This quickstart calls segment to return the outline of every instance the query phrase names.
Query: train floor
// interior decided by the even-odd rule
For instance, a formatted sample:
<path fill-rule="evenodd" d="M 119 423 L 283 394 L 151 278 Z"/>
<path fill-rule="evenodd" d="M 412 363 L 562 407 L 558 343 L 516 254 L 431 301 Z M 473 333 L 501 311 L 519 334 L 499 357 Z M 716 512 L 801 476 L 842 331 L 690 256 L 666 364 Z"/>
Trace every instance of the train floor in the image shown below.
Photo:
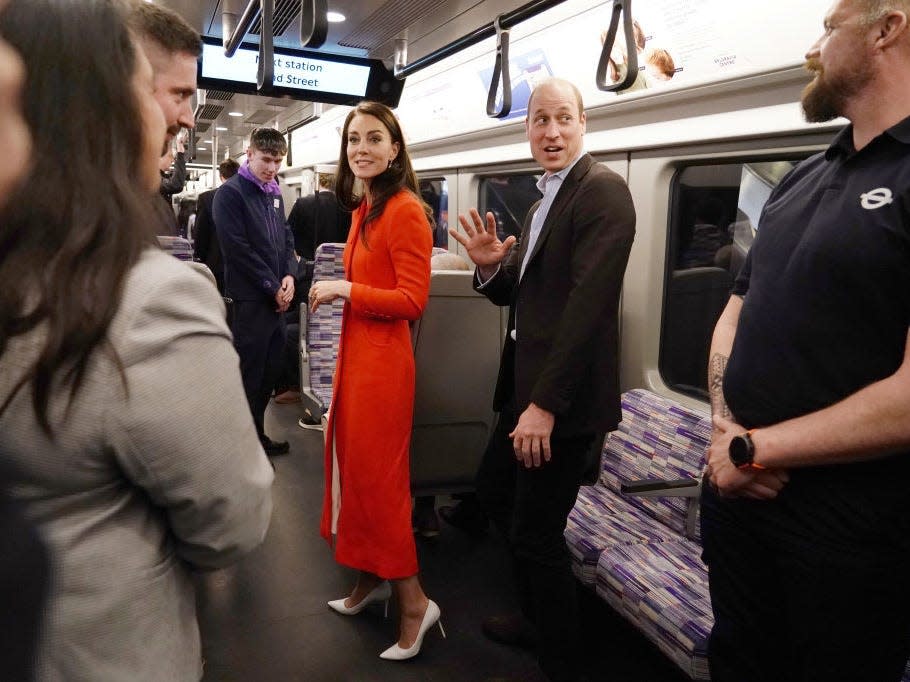
<path fill-rule="evenodd" d="M 335 563 L 330 550 L 318 534 L 323 486 L 322 433 L 297 427 L 298 405 L 271 405 L 266 415 L 267 432 L 274 439 L 291 441 L 291 454 L 275 458 L 274 511 L 265 543 L 234 567 L 198 576 L 199 616 L 205 662 L 204 682 L 478 682 L 497 677 L 517 682 L 543 682 L 531 652 L 495 644 L 484 637 L 479 627 L 483 616 L 515 610 L 508 557 L 500 540 L 493 532 L 477 539 L 443 524 L 438 538 L 417 540 L 422 581 L 427 594 L 440 604 L 447 639 L 441 637 L 438 628 L 428 632 L 420 656 L 405 662 L 382 661 L 377 655 L 398 637 L 393 603 L 388 621 L 372 607 L 351 618 L 330 611 L 325 601 L 345 595 L 353 585 L 354 572 Z M 683 682 L 688 679 L 652 645 L 593 594 L 580 587 L 585 673 L 592 682 Z"/>

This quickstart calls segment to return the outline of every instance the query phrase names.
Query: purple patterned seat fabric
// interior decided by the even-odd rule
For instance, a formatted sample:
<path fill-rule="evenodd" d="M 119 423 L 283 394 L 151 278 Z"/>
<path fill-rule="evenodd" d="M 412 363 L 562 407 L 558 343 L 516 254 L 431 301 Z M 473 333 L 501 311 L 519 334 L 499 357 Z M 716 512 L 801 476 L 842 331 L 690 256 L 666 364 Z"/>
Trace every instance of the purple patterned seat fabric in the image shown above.
<path fill-rule="evenodd" d="M 667 541 L 674 539 L 677 535 L 631 504 L 628 500 L 602 486 L 598 485 L 581 487 L 575 506 L 568 519 L 565 535 L 572 558 L 572 568 L 577 578 L 586 586 L 593 587 L 598 561 L 602 552 L 607 549 L 619 545 Z"/>
<path fill-rule="evenodd" d="M 343 300 L 339 299 L 328 305 L 322 305 L 316 312 L 307 315 L 306 339 L 310 385 L 310 391 L 321 404 L 323 412 L 328 409 L 332 395 L 332 385 L 341 331 L 343 308 Z M 313 281 L 333 279 L 343 279 L 345 275 L 343 261 L 344 243 L 322 243 L 315 252 Z"/>
<path fill-rule="evenodd" d="M 193 249 L 192 245 L 187 239 L 177 236 L 158 235 L 157 239 L 160 247 L 166 252 L 180 260 L 189 261 L 193 261 Z"/>
<path fill-rule="evenodd" d="M 610 546 L 640 542 L 656 542 L 679 539 L 683 536 L 690 498 L 676 497 L 644 498 L 620 495 L 621 480 L 696 478 L 700 475 L 705 451 L 710 435 L 710 422 L 707 416 L 682 407 L 647 391 L 632 390 L 622 396 L 623 419 L 617 430 L 609 434 L 604 443 L 603 471 L 598 485 L 581 489 L 575 506 L 569 516 L 565 533 L 576 576 L 586 585 L 593 584 L 592 568 L 596 566 L 600 553 Z"/>
<path fill-rule="evenodd" d="M 681 539 L 668 542 L 616 546 L 603 552 L 598 562 L 596 590 L 599 595 L 657 645 L 659 649 L 693 679 L 708 680 L 707 639 L 713 623 L 708 588 L 708 574 L 700 559 L 700 547 L 692 541 Z"/>
<path fill-rule="evenodd" d="M 621 482 L 645 479 L 699 479 L 711 431 L 710 417 L 643 390 L 633 390 L 622 395 L 622 421 L 617 430 L 609 434 L 604 443 L 603 471 L 598 485 L 582 488 L 568 521 L 565 533 L 575 573 L 584 585 L 594 586 L 597 592 L 653 642 L 693 679 L 707 679 L 706 643 L 712 622 L 706 570 L 701 561 L 698 542 L 685 537 L 688 509 L 692 498 L 627 496 L 620 493 Z"/>
<path fill-rule="evenodd" d="M 705 452 L 710 441 L 711 425 L 709 414 L 694 411 L 647 391 L 636 389 L 622 395 L 622 420 L 617 430 L 608 435 L 601 483 L 618 494 L 622 481 L 649 479 L 699 479 L 704 463 Z M 663 497 L 630 497 L 630 503 L 683 535 L 691 498 L 669 496 Z M 697 524 L 695 540 L 699 537 Z"/>

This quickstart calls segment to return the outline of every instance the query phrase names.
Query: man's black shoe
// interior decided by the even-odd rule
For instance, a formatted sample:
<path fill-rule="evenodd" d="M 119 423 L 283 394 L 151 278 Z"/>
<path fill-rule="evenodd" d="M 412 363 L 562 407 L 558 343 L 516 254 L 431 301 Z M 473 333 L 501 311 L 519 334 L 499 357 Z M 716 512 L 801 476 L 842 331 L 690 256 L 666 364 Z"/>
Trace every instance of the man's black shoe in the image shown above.
<path fill-rule="evenodd" d="M 488 521 L 486 517 L 483 513 L 477 506 L 476 502 L 470 502 L 462 501 L 453 506 L 443 506 L 438 509 L 438 514 L 449 524 L 459 529 L 472 535 L 480 535 L 487 531 Z"/>
<path fill-rule="evenodd" d="M 423 498 L 418 497 L 414 507 L 412 518 L 412 523 L 414 532 L 425 538 L 434 538 L 439 535 L 440 529 L 438 518 L 433 504 L 435 497 Z M 427 502 L 421 501 L 424 499 L 428 500 Z"/>
<path fill-rule="evenodd" d="M 260 440 L 267 456 L 272 456 L 281 455 L 289 453 L 289 443 L 286 441 L 277 442 L 272 440 L 266 436 L 263 436 Z"/>
<path fill-rule="evenodd" d="M 482 623 L 482 631 L 486 637 L 498 643 L 527 648 L 537 648 L 539 637 L 536 627 L 522 615 L 517 613 L 505 615 L 487 617 Z"/>

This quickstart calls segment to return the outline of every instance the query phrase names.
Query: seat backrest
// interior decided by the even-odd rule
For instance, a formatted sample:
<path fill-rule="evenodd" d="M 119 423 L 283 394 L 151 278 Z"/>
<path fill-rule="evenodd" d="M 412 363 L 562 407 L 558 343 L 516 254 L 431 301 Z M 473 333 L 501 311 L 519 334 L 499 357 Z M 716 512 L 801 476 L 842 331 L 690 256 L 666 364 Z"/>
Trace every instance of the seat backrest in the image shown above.
<path fill-rule="evenodd" d="M 159 235 L 157 238 L 160 247 L 166 252 L 180 260 L 189 261 L 193 261 L 193 247 L 189 240 L 182 237 L 176 236 Z"/>
<path fill-rule="evenodd" d="M 432 494 L 473 489 L 476 472 L 493 424 L 492 397 L 498 371 L 500 355 L 500 322 L 499 309 L 473 290 L 473 272 L 448 270 L 432 272 L 429 302 L 421 318 L 412 329 L 416 367 L 415 409 L 411 445 L 411 483 L 414 494 Z"/>
<path fill-rule="evenodd" d="M 328 408 L 332 394 L 332 384 L 337 358 L 343 311 L 343 299 L 338 299 L 329 305 L 321 305 L 315 313 L 308 313 L 306 321 L 306 348 L 308 359 L 310 389 L 314 395 L 321 399 L 323 411 Z M 343 279 L 345 275 L 343 261 L 344 243 L 324 243 L 318 246 L 315 253 L 313 281 Z"/>
<path fill-rule="evenodd" d="M 707 367 L 711 338 L 716 323 L 728 300 L 733 280 L 727 270 L 715 267 L 697 267 L 673 272 L 668 286 L 664 326 L 664 338 L 672 340 L 661 351 L 661 372 L 669 385 L 699 390 L 707 397 Z"/>
<path fill-rule="evenodd" d="M 600 483 L 619 494 L 621 482 L 648 479 L 696 479 L 700 477 L 705 461 L 705 455 L 711 434 L 711 423 L 709 414 L 696 411 L 645 390 L 637 389 L 622 394 L 622 420 L 617 430 L 609 433 L 604 445 L 603 470 Z M 660 522 L 681 533 L 685 533 L 689 501 L 681 497 L 649 497 L 627 496 L 627 500 Z"/>

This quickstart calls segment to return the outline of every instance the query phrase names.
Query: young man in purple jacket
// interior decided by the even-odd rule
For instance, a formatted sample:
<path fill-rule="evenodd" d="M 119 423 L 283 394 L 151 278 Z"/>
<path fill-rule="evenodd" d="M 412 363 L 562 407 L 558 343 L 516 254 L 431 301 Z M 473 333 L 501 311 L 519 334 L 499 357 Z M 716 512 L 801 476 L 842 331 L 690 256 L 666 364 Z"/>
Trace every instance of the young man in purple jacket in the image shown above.
<path fill-rule="evenodd" d="M 244 387 L 259 437 L 268 456 L 289 452 L 289 443 L 272 441 L 264 432 L 264 413 L 281 367 L 286 331 L 284 316 L 294 297 L 294 276 L 297 266 L 292 235 L 286 223 L 283 203 L 276 176 L 287 150 L 287 143 L 278 131 L 270 128 L 259 128 L 252 133 L 245 163 L 240 167 L 239 172 L 220 187 L 213 200 L 215 224 L 224 259 L 225 295 L 234 301 L 232 332 L 239 357 Z"/>

